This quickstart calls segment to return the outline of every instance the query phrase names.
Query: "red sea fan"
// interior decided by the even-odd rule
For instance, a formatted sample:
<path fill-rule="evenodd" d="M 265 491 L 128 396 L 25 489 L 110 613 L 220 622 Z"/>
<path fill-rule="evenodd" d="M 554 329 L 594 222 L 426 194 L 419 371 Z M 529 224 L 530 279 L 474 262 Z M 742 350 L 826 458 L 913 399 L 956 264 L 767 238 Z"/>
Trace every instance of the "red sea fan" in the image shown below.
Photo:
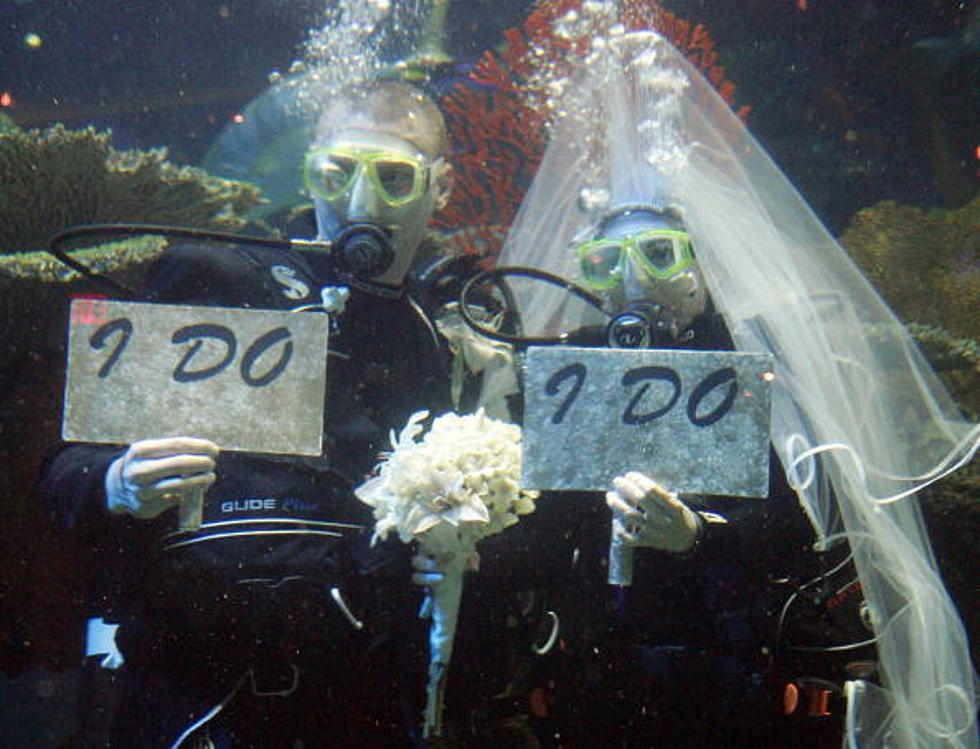
<path fill-rule="evenodd" d="M 454 182 L 452 201 L 436 216 L 435 227 L 448 233 L 457 251 L 495 257 L 545 150 L 548 115 L 546 82 L 559 79 L 571 60 L 585 53 L 598 27 L 588 22 L 589 10 L 584 0 L 541 0 L 521 26 L 504 31 L 504 49 L 485 53 L 467 79 L 457 82 L 440 101 L 449 126 Z M 725 69 L 718 64 L 713 40 L 703 24 L 692 24 L 661 8 L 654 0 L 625 0 L 618 16 L 625 30 L 655 29 L 672 41 L 711 82 L 730 106 L 735 107 L 735 84 L 725 78 Z M 742 106 L 737 113 L 744 120 L 750 108 Z"/>

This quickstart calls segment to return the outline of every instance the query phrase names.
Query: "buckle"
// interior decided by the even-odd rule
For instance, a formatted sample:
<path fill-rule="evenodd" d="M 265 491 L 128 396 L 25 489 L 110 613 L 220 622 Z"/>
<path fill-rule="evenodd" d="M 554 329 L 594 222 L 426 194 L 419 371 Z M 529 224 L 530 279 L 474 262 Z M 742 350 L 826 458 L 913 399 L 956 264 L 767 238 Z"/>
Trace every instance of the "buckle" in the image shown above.
<path fill-rule="evenodd" d="M 812 677 L 801 677 L 788 682 L 784 685 L 782 697 L 783 716 L 816 719 L 826 718 L 841 714 L 841 706 L 842 696 L 840 686 L 828 680 Z"/>

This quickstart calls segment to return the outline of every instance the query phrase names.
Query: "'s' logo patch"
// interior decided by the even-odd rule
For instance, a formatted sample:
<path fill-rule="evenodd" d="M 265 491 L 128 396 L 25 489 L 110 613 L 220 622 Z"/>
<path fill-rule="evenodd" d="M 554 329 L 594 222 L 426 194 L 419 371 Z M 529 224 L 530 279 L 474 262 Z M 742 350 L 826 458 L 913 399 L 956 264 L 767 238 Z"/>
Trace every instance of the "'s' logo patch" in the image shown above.
<path fill-rule="evenodd" d="M 271 273 L 275 281 L 284 287 L 283 293 L 288 299 L 297 300 L 305 298 L 310 295 L 310 290 L 309 286 L 297 277 L 295 268 L 283 265 L 276 265 L 271 267 Z"/>

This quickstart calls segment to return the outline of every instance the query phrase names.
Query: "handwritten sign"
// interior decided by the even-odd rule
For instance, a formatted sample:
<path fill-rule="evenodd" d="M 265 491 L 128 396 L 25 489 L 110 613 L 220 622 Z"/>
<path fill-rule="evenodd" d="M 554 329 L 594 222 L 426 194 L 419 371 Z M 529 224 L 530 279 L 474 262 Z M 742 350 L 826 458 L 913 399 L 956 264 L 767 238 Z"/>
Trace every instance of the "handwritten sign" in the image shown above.
<path fill-rule="evenodd" d="M 119 302 L 81 299 L 72 302 L 65 404 L 62 433 L 65 440 L 127 444 L 140 439 L 183 435 L 211 439 L 224 449 L 287 454 L 319 455 L 321 451 L 326 375 L 328 320 L 325 314 Z"/>
<path fill-rule="evenodd" d="M 526 360 L 523 448 L 523 486 L 530 489 L 607 490 L 615 477 L 633 469 L 644 472 L 677 492 L 760 497 L 768 494 L 771 357 L 767 355 L 700 351 L 609 349 L 566 347 L 531 347 Z"/>

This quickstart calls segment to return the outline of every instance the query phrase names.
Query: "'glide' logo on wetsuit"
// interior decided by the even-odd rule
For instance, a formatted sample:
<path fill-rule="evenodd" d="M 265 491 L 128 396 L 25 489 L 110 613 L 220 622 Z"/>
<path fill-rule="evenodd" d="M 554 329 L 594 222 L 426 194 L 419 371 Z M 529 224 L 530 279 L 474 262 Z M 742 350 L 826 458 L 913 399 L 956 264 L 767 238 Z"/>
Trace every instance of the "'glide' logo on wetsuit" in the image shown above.
<path fill-rule="evenodd" d="M 306 298 L 310 292 L 310 288 L 301 280 L 297 278 L 297 273 L 295 269 L 291 267 L 283 265 L 275 265 L 271 267 L 271 273 L 275 281 L 284 287 L 283 293 L 287 298 L 295 300 Z"/>
<path fill-rule="evenodd" d="M 221 503 L 221 513 L 231 513 L 247 511 L 253 511 L 274 510 L 277 506 L 277 500 L 273 498 L 267 498 L 263 499 L 248 499 L 228 501 Z"/>

